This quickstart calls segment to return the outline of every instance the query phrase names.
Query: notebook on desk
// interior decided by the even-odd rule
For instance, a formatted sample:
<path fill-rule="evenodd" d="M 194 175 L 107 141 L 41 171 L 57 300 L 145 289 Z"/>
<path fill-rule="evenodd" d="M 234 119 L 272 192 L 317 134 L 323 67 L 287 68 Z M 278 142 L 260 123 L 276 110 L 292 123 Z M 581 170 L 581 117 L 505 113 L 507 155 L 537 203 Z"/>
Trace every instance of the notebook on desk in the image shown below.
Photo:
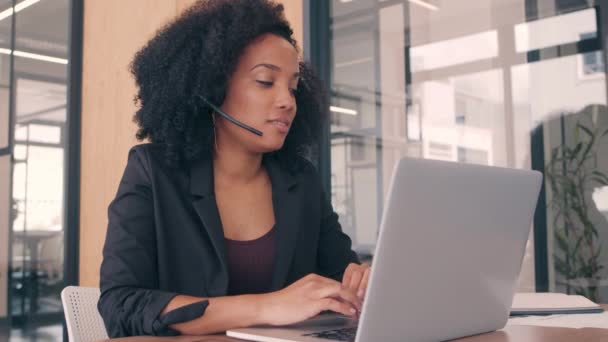
<path fill-rule="evenodd" d="M 516 293 L 513 299 L 511 310 L 511 316 L 528 315 L 539 315 L 562 314 L 599 313 L 603 312 L 601 306 L 582 296 L 578 295 L 569 295 L 561 293 Z"/>

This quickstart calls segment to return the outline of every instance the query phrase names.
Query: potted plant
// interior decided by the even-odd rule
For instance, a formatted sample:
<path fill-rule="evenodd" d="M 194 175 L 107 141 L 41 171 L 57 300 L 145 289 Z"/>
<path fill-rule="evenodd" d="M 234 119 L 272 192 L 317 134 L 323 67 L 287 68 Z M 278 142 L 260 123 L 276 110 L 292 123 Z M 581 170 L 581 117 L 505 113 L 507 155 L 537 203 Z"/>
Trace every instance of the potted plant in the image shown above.
<path fill-rule="evenodd" d="M 608 129 L 597 125 L 597 106 L 588 106 L 576 116 L 571 141 L 566 142 L 564 135 L 564 117 L 560 117 L 562 130 L 562 140 L 560 145 L 551 149 L 551 157 L 545 168 L 545 176 L 553 197 L 549 204 L 554 211 L 553 222 L 555 243 L 554 264 L 558 276 L 556 280 L 557 284 L 565 286 L 566 292 L 579 294 L 598 302 L 598 284 L 601 277 L 600 273 L 604 268 L 600 259 L 602 248 L 599 238 L 599 226 L 592 218 L 590 210 L 595 207 L 590 193 L 597 186 L 608 186 L 608 175 L 597 167 L 598 144 L 608 137 Z"/>

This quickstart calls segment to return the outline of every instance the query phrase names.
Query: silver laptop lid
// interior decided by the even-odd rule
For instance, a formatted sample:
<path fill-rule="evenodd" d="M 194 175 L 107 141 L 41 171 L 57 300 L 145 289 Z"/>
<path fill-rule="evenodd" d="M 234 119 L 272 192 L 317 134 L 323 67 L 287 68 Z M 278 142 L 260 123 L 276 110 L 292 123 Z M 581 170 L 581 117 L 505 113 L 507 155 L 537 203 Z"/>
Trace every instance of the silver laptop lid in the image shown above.
<path fill-rule="evenodd" d="M 382 221 L 372 269 L 372 274 L 357 334 L 357 341 L 437 341 L 501 329 L 507 320 L 516 282 L 522 262 L 543 174 L 535 171 L 511 169 L 419 159 L 404 158 L 396 165 Z"/>

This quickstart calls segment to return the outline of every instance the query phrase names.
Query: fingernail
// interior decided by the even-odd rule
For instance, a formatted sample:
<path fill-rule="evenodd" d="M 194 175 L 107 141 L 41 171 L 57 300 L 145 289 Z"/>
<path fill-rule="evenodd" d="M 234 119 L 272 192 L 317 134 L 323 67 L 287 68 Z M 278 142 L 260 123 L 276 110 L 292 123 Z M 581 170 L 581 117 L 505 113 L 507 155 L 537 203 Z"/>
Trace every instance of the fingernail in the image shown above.
<path fill-rule="evenodd" d="M 353 308 L 351 308 L 350 311 L 351 314 L 355 314 L 356 312 L 357 311 Z"/>
<path fill-rule="evenodd" d="M 359 290 L 357 294 L 357 295 L 359 298 L 363 298 L 364 294 L 364 291 L 363 290 Z"/>

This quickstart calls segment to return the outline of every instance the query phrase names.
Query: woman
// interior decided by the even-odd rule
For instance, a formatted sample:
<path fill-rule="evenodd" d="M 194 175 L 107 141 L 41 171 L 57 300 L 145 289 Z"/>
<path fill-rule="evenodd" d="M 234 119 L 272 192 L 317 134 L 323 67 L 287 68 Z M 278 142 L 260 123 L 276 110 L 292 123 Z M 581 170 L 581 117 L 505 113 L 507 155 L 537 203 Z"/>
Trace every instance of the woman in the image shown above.
<path fill-rule="evenodd" d="M 282 6 L 266 0 L 210 0 L 198 2 L 176 20 L 163 28 L 135 57 L 131 68 L 139 89 L 137 100 L 140 107 L 135 116 L 139 129 L 136 137 L 152 142 L 131 148 L 128 162 L 116 196 L 109 208 L 109 221 L 101 269 L 101 295 L 98 307 L 111 337 L 135 335 L 205 334 L 258 324 L 282 325 L 299 322 L 327 309 L 353 317 L 360 310 L 369 275 L 368 267 L 360 264 L 351 249 L 351 240 L 342 232 L 336 215 L 323 192 L 317 173 L 305 158 L 314 147 L 327 106 L 319 81 L 305 64 L 298 62 L 298 53 L 291 29 L 284 17 Z M 237 121 L 232 122 L 220 113 L 226 113 Z"/>

